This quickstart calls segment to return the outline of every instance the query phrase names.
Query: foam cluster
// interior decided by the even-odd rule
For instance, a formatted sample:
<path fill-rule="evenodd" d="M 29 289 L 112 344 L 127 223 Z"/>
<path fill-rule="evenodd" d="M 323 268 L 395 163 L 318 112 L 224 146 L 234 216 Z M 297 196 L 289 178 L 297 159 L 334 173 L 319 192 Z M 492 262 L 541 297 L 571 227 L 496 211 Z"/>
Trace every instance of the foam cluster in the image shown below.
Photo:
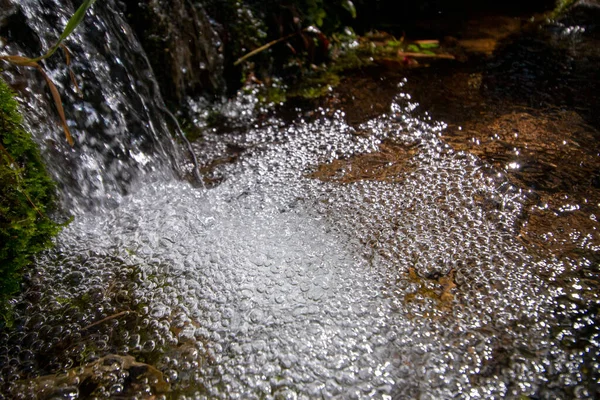
<path fill-rule="evenodd" d="M 400 94 L 389 112 L 355 130 L 345 123 L 343 114 L 285 125 L 271 122 L 247 131 L 206 137 L 204 142 L 218 151 L 232 145 L 246 149 L 234 163 L 218 165 L 213 172 L 224 180 L 212 189 L 193 188 L 183 182 L 149 179 L 113 210 L 103 215 L 83 215 L 61 234 L 57 248 L 40 259 L 17 306 L 17 329 L 1 337 L 0 359 L 2 384 L 11 398 L 28 398 L 43 390 L 58 398 L 171 395 L 187 398 L 303 399 L 316 398 L 495 398 L 587 396 L 579 351 L 561 346 L 552 329 L 558 325 L 556 316 L 557 298 L 568 290 L 552 283 L 562 264 L 527 252 L 516 237 L 523 195 L 473 155 L 455 152 L 438 138 L 444 125 L 414 115 L 411 100 Z M 379 151 L 383 142 L 415 149 L 399 176 L 345 183 L 310 176 L 321 165 Z M 62 371 L 60 384 L 47 376 Z"/>

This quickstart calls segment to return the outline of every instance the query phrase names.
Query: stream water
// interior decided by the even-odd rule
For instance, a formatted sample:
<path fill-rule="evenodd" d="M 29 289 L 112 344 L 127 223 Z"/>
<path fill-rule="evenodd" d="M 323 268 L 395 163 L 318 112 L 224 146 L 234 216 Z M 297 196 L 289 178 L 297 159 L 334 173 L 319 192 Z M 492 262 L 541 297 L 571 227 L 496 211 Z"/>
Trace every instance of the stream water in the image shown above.
<path fill-rule="evenodd" d="M 92 146 L 83 146 L 91 161 L 80 163 L 80 179 L 109 175 L 108 184 L 90 191 L 81 183 L 67 193 L 76 219 L 58 236 L 56 248 L 41 255 L 28 275 L 24 293 L 15 300 L 16 328 L 0 332 L 0 382 L 4 398 L 360 398 L 593 398 L 596 392 L 598 336 L 573 333 L 595 324 L 593 312 L 578 319 L 583 281 L 564 278 L 573 265 L 553 252 L 533 248 L 522 240 L 523 221 L 531 204 L 531 191 L 516 182 L 506 169 L 443 136 L 453 128 L 420 109 L 407 89 L 411 82 L 399 78 L 384 112 L 352 124 L 342 110 L 318 108 L 291 121 L 275 116 L 256 119 L 254 96 L 242 95 L 223 106 L 223 114 L 244 127 L 231 130 L 208 129 L 195 146 L 201 164 L 209 165 L 213 187 L 197 187 L 172 176 L 164 149 L 174 145 L 151 129 L 123 128 L 119 134 L 138 137 L 135 149 L 126 149 L 117 137 L 95 153 Z M 112 153 L 125 160 L 116 168 L 127 173 L 126 185 L 102 167 Z M 139 95 L 146 111 L 164 128 L 156 98 Z M 97 119 L 107 121 L 122 108 L 117 105 Z M 110 93 L 119 92 L 121 83 L 108 80 L 118 86 L 102 85 Z M 29 118 L 27 123 L 35 132 L 38 120 Z M 90 134 L 82 143 L 99 143 Z M 129 151 L 131 159 L 121 155 L 118 149 Z M 73 176 L 59 180 L 66 187 Z"/>

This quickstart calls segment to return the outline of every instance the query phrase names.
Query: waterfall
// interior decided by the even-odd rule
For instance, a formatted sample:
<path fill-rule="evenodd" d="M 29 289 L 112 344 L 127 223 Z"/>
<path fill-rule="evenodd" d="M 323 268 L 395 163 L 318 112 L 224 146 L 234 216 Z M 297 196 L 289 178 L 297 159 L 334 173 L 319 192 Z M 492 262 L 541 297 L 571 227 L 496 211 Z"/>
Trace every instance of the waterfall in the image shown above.
<path fill-rule="evenodd" d="M 60 51 L 44 62 L 43 67 L 56 85 L 62 97 L 68 124 L 76 142 L 71 148 L 65 139 L 51 95 L 42 76 L 36 70 L 5 65 L 1 76 L 14 88 L 18 89 L 18 97 L 26 126 L 40 147 L 52 176 L 58 184 L 64 209 L 74 213 L 117 205 L 122 196 L 128 193 L 142 175 L 172 175 L 177 166 L 178 150 L 170 135 L 163 111 L 164 105 L 151 67 L 142 47 L 132 29 L 127 23 L 118 2 L 110 0 L 98 3 L 89 10 L 82 24 L 66 41 L 71 57 L 71 67 L 81 91 L 80 97 L 70 79 L 65 57 Z M 37 57 L 53 45 L 78 4 L 70 1 L 4 0 L 0 17 L 0 34 L 4 39 L 3 53 L 7 54 Z"/>

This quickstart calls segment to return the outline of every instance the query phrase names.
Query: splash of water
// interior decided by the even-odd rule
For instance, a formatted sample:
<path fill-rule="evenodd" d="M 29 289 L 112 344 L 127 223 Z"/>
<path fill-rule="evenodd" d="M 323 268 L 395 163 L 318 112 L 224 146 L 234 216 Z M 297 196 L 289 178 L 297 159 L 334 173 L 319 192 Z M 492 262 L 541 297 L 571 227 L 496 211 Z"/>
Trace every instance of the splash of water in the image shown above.
<path fill-rule="evenodd" d="M 45 62 L 45 68 L 61 93 L 69 126 L 75 138 L 76 145 L 70 149 L 61 133 L 53 103 L 46 94 L 45 83 L 36 71 L 12 67 L 3 72 L 3 77 L 14 87 L 26 88 L 18 93 L 21 107 L 28 128 L 40 144 L 51 174 L 59 184 L 64 208 L 74 213 L 116 205 L 140 175 L 151 173 L 169 174 L 168 165 L 174 163 L 178 152 L 169 139 L 170 135 L 161 110 L 164 106 L 151 68 L 144 52 L 114 1 L 104 1 L 101 6 L 92 6 L 81 25 L 66 42 L 71 54 L 71 67 L 81 87 L 82 97 L 79 97 L 71 81 L 65 61 L 59 52 Z M 10 1 L 2 18 L 3 31 L 6 41 L 3 51 L 9 54 L 36 56 L 52 46 L 75 9 L 71 2 L 26 0 L 22 1 Z"/>

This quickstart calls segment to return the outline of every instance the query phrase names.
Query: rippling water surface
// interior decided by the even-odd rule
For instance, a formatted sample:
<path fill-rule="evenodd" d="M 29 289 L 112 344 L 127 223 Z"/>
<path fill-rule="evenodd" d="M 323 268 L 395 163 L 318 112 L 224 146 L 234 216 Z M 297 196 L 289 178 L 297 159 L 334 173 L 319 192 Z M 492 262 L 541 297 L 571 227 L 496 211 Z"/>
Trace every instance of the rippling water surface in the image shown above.
<path fill-rule="evenodd" d="M 204 137 L 204 145 L 216 152 L 234 145 L 245 150 L 234 162 L 218 164 L 213 171 L 223 182 L 209 190 L 162 178 L 144 180 L 117 208 L 99 215 L 81 215 L 59 236 L 57 249 L 41 257 L 18 304 L 17 329 L 3 335 L 1 376 L 8 398 L 33 397 L 36 392 L 66 398 L 166 395 L 185 398 L 477 398 L 585 396 L 591 392 L 584 368 L 585 346 L 565 346 L 556 327 L 566 324 L 557 311 L 570 305 L 559 300 L 573 292 L 555 280 L 565 269 L 559 260 L 527 251 L 517 237 L 526 197 L 503 174 L 470 153 L 456 151 L 439 139 L 445 124 L 412 113 L 416 106 L 400 87 L 389 112 L 354 128 L 346 124 L 343 113 L 290 123 L 273 119 L 241 135 L 215 134 Z M 47 377 L 61 370 L 63 375 Z"/>

